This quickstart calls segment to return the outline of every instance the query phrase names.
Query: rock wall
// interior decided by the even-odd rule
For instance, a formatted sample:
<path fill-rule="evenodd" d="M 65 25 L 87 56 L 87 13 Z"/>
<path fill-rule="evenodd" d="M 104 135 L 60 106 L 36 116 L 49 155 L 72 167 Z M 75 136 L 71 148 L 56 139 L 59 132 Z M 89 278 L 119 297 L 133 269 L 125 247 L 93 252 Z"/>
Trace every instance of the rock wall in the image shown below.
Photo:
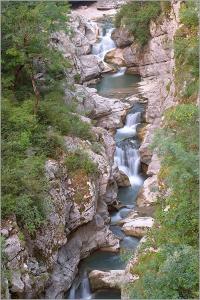
<path fill-rule="evenodd" d="M 141 162 L 147 166 L 147 175 L 152 176 L 145 181 L 144 186 L 138 198 L 138 205 L 143 206 L 149 205 L 155 200 L 156 194 L 151 192 L 152 185 L 157 186 L 157 176 L 160 166 L 157 156 L 149 147 L 152 141 L 155 130 L 161 126 L 163 115 L 166 109 L 176 104 L 174 78 L 174 70 L 175 64 L 174 60 L 173 39 L 175 33 L 179 25 L 179 19 L 178 14 L 181 1 L 172 0 L 172 6 L 171 10 L 168 14 L 158 18 L 157 21 L 151 21 L 150 26 L 150 33 L 151 37 L 147 45 L 142 48 L 134 41 L 134 37 L 131 38 L 127 31 L 123 28 L 116 29 L 113 33 L 112 36 L 119 48 L 111 53 L 108 53 L 107 56 L 110 62 L 116 63 L 116 58 L 120 57 L 123 61 L 123 65 L 127 66 L 127 73 L 134 74 L 139 74 L 143 77 L 139 88 L 142 96 L 147 99 L 146 120 L 148 124 L 146 127 L 145 134 L 140 148 Z M 124 36 L 127 36 L 126 43 L 124 41 Z"/>
<path fill-rule="evenodd" d="M 135 74 L 139 74 L 143 77 L 140 86 L 140 93 L 147 101 L 146 117 L 145 118 L 148 124 L 145 129 L 145 134 L 141 145 L 139 149 L 142 163 L 147 166 L 147 174 L 149 177 L 145 180 L 144 185 L 139 194 L 137 200 L 138 209 L 145 208 L 152 205 L 156 200 L 159 190 L 158 175 L 160 168 L 160 163 L 156 153 L 153 153 L 149 146 L 152 142 L 154 134 L 156 129 L 161 127 L 164 113 L 167 109 L 177 104 L 175 93 L 174 72 L 175 65 L 173 45 L 173 41 L 175 33 L 179 26 L 179 10 L 181 1 L 172 0 L 170 13 L 154 22 L 150 22 L 150 31 L 151 37 L 148 43 L 143 49 L 134 41 L 130 45 L 127 39 L 127 46 L 124 42 L 123 37 L 119 39 L 125 29 L 118 29 L 113 33 L 113 37 L 118 44 L 118 57 L 120 52 L 124 64 L 127 68 L 127 73 Z M 131 270 L 138 259 L 138 250 L 129 262 L 125 271 L 126 276 L 131 274 Z M 128 293 L 125 285 L 122 289 L 122 299 L 129 299 Z M 134 213 L 130 220 L 133 223 L 142 218 L 135 219 Z M 127 224 L 132 233 L 131 222 Z M 144 251 L 155 251 L 155 249 L 147 249 Z M 110 63 L 112 58 L 108 53 Z M 113 52 L 113 62 L 115 58 L 115 54 Z M 141 242 L 146 238 L 144 237 Z"/>
<path fill-rule="evenodd" d="M 97 164 L 98 177 L 90 176 L 81 171 L 70 174 L 64 164 L 65 154 L 57 161 L 53 160 L 48 160 L 45 165 L 45 170 L 49 183 L 49 198 L 47 217 L 47 222 L 32 236 L 17 224 L 15 216 L 10 216 L 7 220 L 3 220 L 1 232 L 5 239 L 5 252 L 8 260 L 6 267 L 10 274 L 10 283 L 5 283 L 8 296 L 14 298 L 49 298 L 54 299 L 63 298 L 64 294 L 70 286 L 77 272 L 78 262 L 97 248 L 110 247 L 112 251 L 118 251 L 119 241 L 111 232 L 108 225 L 109 217 L 107 205 L 115 201 L 117 196 L 117 187 L 112 168 L 115 148 L 113 134 L 116 128 L 122 125 L 122 121 L 130 105 L 123 103 L 117 99 L 109 99 L 99 96 L 95 90 L 74 83 L 77 79 L 77 74 L 80 74 L 80 81 L 90 80 L 100 75 L 102 69 L 97 57 L 91 54 L 91 45 L 96 41 L 98 30 L 96 24 L 73 12 L 70 21 L 72 32 L 70 37 L 63 33 L 55 33 L 51 38 L 51 42 L 56 45 L 66 58 L 70 59 L 72 65 L 66 74 L 68 81 L 65 88 L 66 102 L 77 101 L 77 112 L 82 120 L 89 123 L 94 120 L 96 125 L 91 128 L 99 149 L 95 149 L 90 141 L 68 136 L 64 137 L 67 150 L 73 152 L 77 149 L 87 152 L 91 160 Z"/>

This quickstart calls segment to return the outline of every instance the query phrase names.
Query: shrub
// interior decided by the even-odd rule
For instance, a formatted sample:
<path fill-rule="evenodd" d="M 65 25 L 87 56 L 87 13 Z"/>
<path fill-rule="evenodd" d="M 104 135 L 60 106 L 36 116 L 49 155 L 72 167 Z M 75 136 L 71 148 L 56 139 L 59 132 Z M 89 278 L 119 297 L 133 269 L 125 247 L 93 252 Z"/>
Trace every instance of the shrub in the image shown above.
<path fill-rule="evenodd" d="M 98 154 L 101 154 L 102 150 L 102 145 L 101 144 L 97 142 L 93 142 L 91 145 L 91 147 L 92 151 Z"/>
<path fill-rule="evenodd" d="M 198 28 L 198 13 L 197 6 L 195 1 L 188 1 L 182 5 L 180 11 L 180 15 L 181 21 L 183 25 L 177 32 L 174 40 L 174 44 L 176 68 L 175 76 L 176 82 L 176 88 L 177 94 L 182 102 L 195 102 L 198 94 L 199 88 L 199 51 Z M 184 81 L 184 86 L 182 85 Z"/>
<path fill-rule="evenodd" d="M 161 160 L 161 179 L 166 189 L 170 190 L 170 194 L 160 194 L 155 215 L 156 221 L 159 226 L 153 227 L 148 237 L 148 244 L 143 244 L 143 248 L 156 247 L 160 252 L 146 254 L 142 251 L 139 258 L 139 264 L 131 271 L 135 274 L 139 274 L 140 278 L 135 284 L 131 285 L 130 292 L 131 297 L 135 299 L 169 299 L 174 298 L 189 299 L 198 297 L 198 263 L 197 259 L 198 253 L 198 231 L 199 227 L 198 216 L 199 173 L 198 166 L 198 108 L 192 104 L 182 104 L 170 109 L 166 113 L 164 126 L 156 135 L 154 141 L 154 146 Z M 163 210 L 166 206 L 170 206 L 168 211 Z"/>
<path fill-rule="evenodd" d="M 157 2 L 135 1 L 137 2 L 133 1 L 124 5 L 123 5 L 117 14 L 115 20 L 115 26 L 117 27 L 124 26 L 134 35 L 135 39 L 139 44 L 143 46 L 147 43 L 150 36 L 149 25 L 151 20 L 155 20 L 160 14 L 161 13 L 161 9 L 159 1 Z"/>
<path fill-rule="evenodd" d="M 187 26 L 191 28 L 194 27 L 198 27 L 199 23 L 198 13 L 198 9 L 196 5 L 194 0 L 188 0 L 186 3 L 182 4 L 182 7 L 180 11 L 180 21 Z"/>
<path fill-rule="evenodd" d="M 90 159 L 87 153 L 80 151 L 82 150 L 77 150 L 75 153 L 69 154 L 65 160 L 65 164 L 69 171 L 73 171 L 71 172 L 81 169 L 85 171 L 88 175 L 96 175 L 98 171 L 97 165 Z"/>

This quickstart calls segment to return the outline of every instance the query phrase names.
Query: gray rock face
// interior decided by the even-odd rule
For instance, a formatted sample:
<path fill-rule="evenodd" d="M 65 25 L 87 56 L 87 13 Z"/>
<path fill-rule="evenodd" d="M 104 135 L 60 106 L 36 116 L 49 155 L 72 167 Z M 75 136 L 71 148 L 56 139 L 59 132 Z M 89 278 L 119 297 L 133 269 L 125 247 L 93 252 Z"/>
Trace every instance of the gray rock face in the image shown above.
<path fill-rule="evenodd" d="M 83 55 L 79 57 L 79 63 L 80 61 L 79 70 L 81 73 L 83 81 L 88 81 L 99 76 L 100 76 L 102 70 L 101 66 L 101 62 L 98 58 L 98 57 L 92 54 L 88 55 Z"/>
<path fill-rule="evenodd" d="M 97 40 L 98 32 L 98 28 L 96 24 L 90 20 L 80 15 L 75 12 L 72 12 L 69 24 L 71 28 L 72 32 L 71 37 L 63 32 L 57 32 L 52 35 L 52 44 L 60 50 L 63 53 L 64 57 L 70 61 L 72 65 L 71 69 L 66 70 L 68 78 L 73 77 L 77 80 L 81 82 L 88 81 L 97 77 L 98 77 L 103 69 L 102 63 L 96 56 L 91 54 L 92 44 Z"/>
<path fill-rule="evenodd" d="M 112 34 L 112 38 L 115 42 L 117 46 L 117 47 L 122 48 L 126 47 L 132 44 L 134 40 L 134 38 L 127 29 L 123 28 L 118 28 L 114 30 Z"/>
<path fill-rule="evenodd" d="M 131 185 L 130 181 L 127 175 L 122 171 L 117 168 L 116 168 L 114 172 L 114 177 L 118 186 L 121 187 L 127 187 Z"/>
<path fill-rule="evenodd" d="M 102 10 L 107 10 L 114 9 L 119 7 L 127 1 L 125 0 L 98 0 L 97 3 L 97 9 Z"/>
<path fill-rule="evenodd" d="M 156 202 L 158 194 L 158 184 L 157 177 L 158 176 L 154 175 L 153 176 L 146 179 L 142 188 L 137 198 L 137 206 L 140 207 L 148 206 Z"/>
<path fill-rule="evenodd" d="M 85 257 L 93 250 L 97 249 L 101 246 L 112 246 L 119 245 L 119 240 L 113 236 L 112 232 L 108 228 L 104 226 L 104 221 L 99 215 L 95 215 L 93 221 L 79 228 L 71 237 L 67 245 L 62 247 L 59 251 L 57 264 L 55 264 L 49 285 L 47 289 L 45 298 L 50 299 L 58 299 L 63 298 L 63 293 L 68 290 L 77 272 L 77 266 L 80 260 Z"/>
<path fill-rule="evenodd" d="M 106 98 L 98 95 L 96 89 L 90 88 L 80 85 L 75 85 L 76 90 L 71 92 L 70 93 L 68 89 L 66 92 L 66 101 L 72 101 L 69 99 L 75 98 L 78 105 L 77 109 L 79 113 L 86 114 L 90 118 L 96 121 L 96 125 L 105 129 L 113 131 L 117 128 L 123 126 L 122 121 L 131 105 L 123 102 L 118 99 L 110 98 Z"/>

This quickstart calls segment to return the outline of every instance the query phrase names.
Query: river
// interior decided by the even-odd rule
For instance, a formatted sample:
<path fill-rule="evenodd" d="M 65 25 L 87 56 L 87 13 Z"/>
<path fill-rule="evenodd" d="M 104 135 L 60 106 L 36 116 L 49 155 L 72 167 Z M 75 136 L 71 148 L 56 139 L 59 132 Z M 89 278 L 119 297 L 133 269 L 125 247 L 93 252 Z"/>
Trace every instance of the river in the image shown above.
<path fill-rule="evenodd" d="M 119 188 L 118 195 L 118 199 L 121 204 L 121 208 L 117 211 L 111 212 L 110 230 L 121 239 L 120 244 L 121 251 L 131 251 L 133 254 L 139 242 L 140 239 L 125 235 L 120 226 L 119 221 L 126 217 L 135 206 L 138 193 L 145 179 L 141 171 L 140 160 L 138 149 L 140 145 L 137 134 L 137 128 L 141 122 L 141 118 L 144 108 L 142 104 L 137 103 L 127 114 L 124 126 L 118 129 L 115 136 L 116 148 L 114 160 L 120 170 L 122 170 L 129 178 L 131 185 L 130 187 Z M 91 292 L 88 276 L 88 272 L 92 270 L 119 270 L 125 268 L 125 262 L 120 254 L 97 250 L 79 264 L 79 272 L 66 296 L 67 299 L 121 299 L 120 291 L 112 289 L 106 290 L 101 290 L 94 293 Z M 106 97 L 124 98 L 137 93 L 138 82 L 140 81 L 139 76 L 125 74 L 125 67 L 119 69 L 116 73 L 104 74 L 101 80 L 95 86 L 99 94 Z M 114 41 L 110 38 L 113 30 L 111 22 L 105 22 L 99 25 L 100 29 L 99 40 L 93 47 L 93 54 L 98 55 L 100 59 L 104 60 L 104 57 L 107 52 L 115 47 Z"/>

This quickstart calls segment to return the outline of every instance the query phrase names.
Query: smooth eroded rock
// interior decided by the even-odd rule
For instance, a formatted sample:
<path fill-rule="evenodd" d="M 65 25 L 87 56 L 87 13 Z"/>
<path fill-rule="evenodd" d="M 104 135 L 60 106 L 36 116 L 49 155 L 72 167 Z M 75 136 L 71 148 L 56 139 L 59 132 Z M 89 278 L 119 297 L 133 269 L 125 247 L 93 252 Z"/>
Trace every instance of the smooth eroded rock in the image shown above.
<path fill-rule="evenodd" d="M 132 36 L 131 33 L 125 28 L 117 28 L 113 31 L 112 36 L 112 38 L 115 42 L 117 46 L 117 47 L 122 48 L 126 47 L 132 44 L 134 40 L 133 34 Z"/>
<path fill-rule="evenodd" d="M 153 225 L 154 221 L 154 219 L 150 217 L 140 217 L 124 224 L 122 228 L 122 229 L 125 233 L 125 234 L 138 237 L 143 237 L 147 232 Z"/>
<path fill-rule="evenodd" d="M 135 281 L 135 277 L 130 274 L 125 274 L 125 270 L 113 270 L 105 271 L 107 272 L 96 270 L 94 270 L 89 273 L 89 279 L 92 291 L 93 290 L 94 291 L 100 289 L 114 288 L 119 289 L 124 285 Z"/>
<path fill-rule="evenodd" d="M 140 207 L 149 206 L 156 202 L 158 194 L 158 184 L 157 177 L 158 176 L 154 175 L 151 177 L 147 178 L 144 182 L 144 184 L 138 195 L 137 200 L 137 206 Z"/>
<path fill-rule="evenodd" d="M 129 178 L 122 170 L 119 170 L 118 167 L 114 174 L 114 177 L 118 186 L 121 187 L 127 187 L 131 185 Z"/>

